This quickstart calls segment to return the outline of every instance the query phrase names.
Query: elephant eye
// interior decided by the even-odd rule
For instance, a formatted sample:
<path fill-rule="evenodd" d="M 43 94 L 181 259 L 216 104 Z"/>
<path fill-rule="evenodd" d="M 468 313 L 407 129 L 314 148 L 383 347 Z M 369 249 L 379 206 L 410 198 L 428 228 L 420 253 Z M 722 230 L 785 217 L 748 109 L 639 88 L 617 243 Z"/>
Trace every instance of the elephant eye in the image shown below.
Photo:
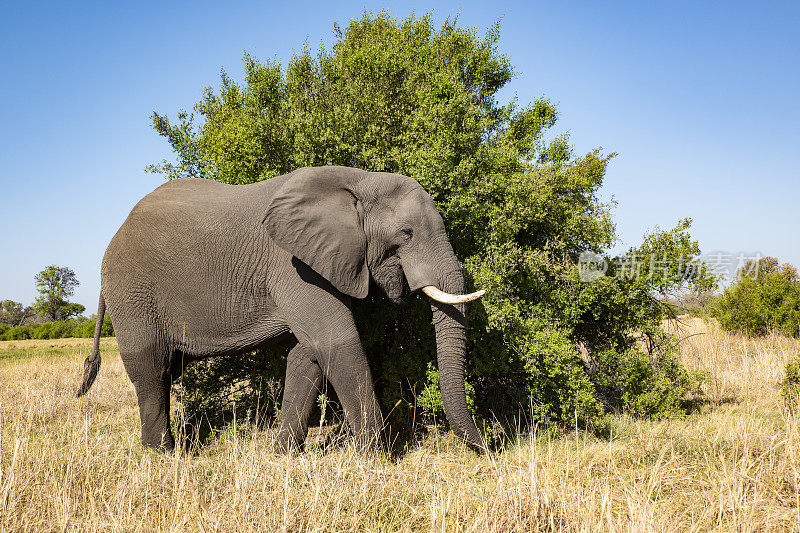
<path fill-rule="evenodd" d="M 401 230 L 401 232 L 403 235 L 406 242 L 411 240 L 413 236 L 413 230 L 410 228 L 406 228 Z"/>

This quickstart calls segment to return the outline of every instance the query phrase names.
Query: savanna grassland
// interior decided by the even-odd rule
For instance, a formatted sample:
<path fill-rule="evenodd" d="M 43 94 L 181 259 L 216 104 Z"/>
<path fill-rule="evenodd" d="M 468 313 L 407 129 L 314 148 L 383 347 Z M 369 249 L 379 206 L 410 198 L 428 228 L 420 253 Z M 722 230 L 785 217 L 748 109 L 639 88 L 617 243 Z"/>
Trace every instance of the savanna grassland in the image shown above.
<path fill-rule="evenodd" d="M 134 390 L 125 374 L 113 339 L 103 339 L 103 365 L 92 391 L 80 401 L 73 396 L 91 340 L 9 341 L 0 346 L 0 531 L 250 531 L 254 530 L 321 531 L 361 530 L 374 531 L 518 531 L 541 530 L 574 531 L 751 531 L 800 530 L 800 428 L 797 418 L 784 409 L 778 386 L 788 359 L 800 355 L 800 341 L 776 335 L 753 339 L 727 334 L 696 319 L 679 326 L 681 355 L 686 365 L 713 373 L 696 411 L 685 419 L 651 422 L 616 416 L 611 438 L 598 438 L 578 429 L 560 438 L 530 435 L 502 452 L 481 457 L 465 450 L 449 436 L 431 436 L 398 458 L 359 455 L 345 446 L 321 448 L 313 436 L 307 453 L 286 457 L 270 453 L 272 432 L 225 431 L 209 444 L 190 454 L 163 455 L 141 448 Z"/>

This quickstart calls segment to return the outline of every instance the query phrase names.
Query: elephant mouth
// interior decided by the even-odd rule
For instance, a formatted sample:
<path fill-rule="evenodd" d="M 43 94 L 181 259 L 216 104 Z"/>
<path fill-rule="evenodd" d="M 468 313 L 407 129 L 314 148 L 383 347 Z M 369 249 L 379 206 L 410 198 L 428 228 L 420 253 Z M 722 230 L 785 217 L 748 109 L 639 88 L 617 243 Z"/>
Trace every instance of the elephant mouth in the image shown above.
<path fill-rule="evenodd" d="M 411 293 L 406 282 L 404 272 L 399 260 L 395 257 L 391 257 L 379 264 L 376 268 L 371 270 L 371 275 L 376 285 L 380 288 L 381 292 L 395 304 L 399 305 L 403 303 L 406 295 Z"/>

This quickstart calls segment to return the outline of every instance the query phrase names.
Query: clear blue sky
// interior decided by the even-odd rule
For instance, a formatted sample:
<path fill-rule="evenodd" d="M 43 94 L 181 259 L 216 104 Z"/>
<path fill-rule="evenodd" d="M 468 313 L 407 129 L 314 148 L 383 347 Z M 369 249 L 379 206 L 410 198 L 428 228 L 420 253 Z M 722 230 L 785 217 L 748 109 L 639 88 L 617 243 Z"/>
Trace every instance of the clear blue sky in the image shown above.
<path fill-rule="evenodd" d="M 437 22 L 457 13 L 461 24 L 483 30 L 502 16 L 500 46 L 519 73 L 502 96 L 527 102 L 543 95 L 560 105 L 558 132 L 569 131 L 579 153 L 599 146 L 620 153 L 609 168 L 602 196 L 619 202 L 614 214 L 620 239 L 617 250 L 637 243 L 648 227 L 671 227 L 681 217 L 694 217 L 693 233 L 704 251 L 760 252 L 800 265 L 800 6 L 791 2 L 628 2 L 507 2 L 451 3 L 282 2 L 277 6 L 261 2 L 10 2 L 0 5 L 0 207 L 4 219 L 0 239 L 0 296 L 30 304 L 36 296 L 33 276 L 50 263 L 73 267 L 81 283 L 73 300 L 87 306 L 87 315 L 96 310 L 100 264 L 106 245 L 138 199 L 163 182 L 162 176 L 143 173 L 145 165 L 170 157 L 170 149 L 148 124 L 152 110 L 174 114 L 199 100 L 203 86 L 217 84 L 220 66 L 240 80 L 243 51 L 285 63 L 307 38 L 311 45 L 333 42 L 333 22 L 344 25 L 366 8 L 374 13 L 385 7 L 396 18 L 432 10 Z"/>

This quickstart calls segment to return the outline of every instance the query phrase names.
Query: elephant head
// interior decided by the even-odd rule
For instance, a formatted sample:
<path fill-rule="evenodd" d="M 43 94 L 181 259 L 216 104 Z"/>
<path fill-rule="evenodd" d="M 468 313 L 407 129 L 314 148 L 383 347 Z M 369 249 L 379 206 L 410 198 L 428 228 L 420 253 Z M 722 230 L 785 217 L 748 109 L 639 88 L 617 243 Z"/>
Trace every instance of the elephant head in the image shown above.
<path fill-rule="evenodd" d="M 437 343 L 437 355 L 444 408 L 453 431 L 474 448 L 485 449 L 485 444 L 468 411 L 464 387 L 466 342 L 465 302 L 481 297 L 483 291 L 464 296 L 464 281 L 460 266 L 447 237 L 443 221 L 433 200 L 415 180 L 398 174 L 369 172 L 343 167 L 301 168 L 291 174 L 273 197 L 264 219 L 270 237 L 282 248 L 308 265 L 325 278 L 340 292 L 356 298 L 367 297 L 371 277 L 393 301 L 401 299 L 405 280 L 411 290 L 423 290 L 431 300 Z"/>

